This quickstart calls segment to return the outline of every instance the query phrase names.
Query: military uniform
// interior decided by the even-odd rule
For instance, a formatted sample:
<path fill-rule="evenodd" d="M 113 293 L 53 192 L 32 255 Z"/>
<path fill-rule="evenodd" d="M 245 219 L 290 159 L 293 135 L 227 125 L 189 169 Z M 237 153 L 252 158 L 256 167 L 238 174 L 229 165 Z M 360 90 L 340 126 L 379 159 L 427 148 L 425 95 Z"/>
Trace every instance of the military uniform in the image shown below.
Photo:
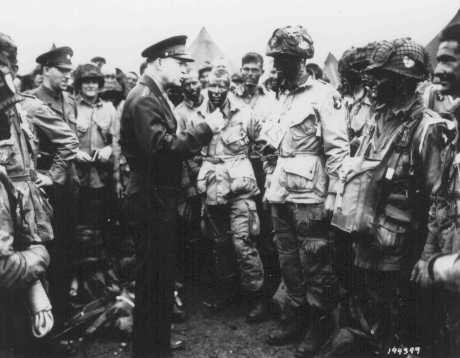
<path fill-rule="evenodd" d="M 17 48 L 9 36 L 0 33 L 0 66 L 2 66 L 0 104 L 0 287 L 0 305 L 2 312 L 0 323 L 0 355 L 12 356 L 16 353 L 10 349 L 15 349 L 21 353 L 30 353 L 31 348 L 30 344 L 31 340 L 29 309 L 33 316 L 36 307 L 26 307 L 23 300 L 30 294 L 30 287 L 34 285 L 42 287 L 37 281 L 42 278 L 49 264 L 49 255 L 42 243 L 54 238 L 49 221 L 51 213 L 46 199 L 35 184 L 34 149 L 34 137 L 30 122 L 35 121 L 50 131 L 53 126 L 53 117 L 45 106 L 33 98 L 17 95 L 12 85 L 11 69 L 16 63 Z M 55 179 L 59 178 L 60 167 L 65 166 L 66 152 L 62 147 L 56 156 L 53 168 L 48 174 Z"/>
<path fill-rule="evenodd" d="M 77 162 L 76 167 L 80 184 L 76 232 L 76 244 L 78 253 L 74 254 L 74 258 L 83 262 L 90 257 L 100 258 L 104 256 L 104 249 L 107 249 L 108 242 L 104 245 L 105 241 L 110 241 L 107 225 L 113 205 L 113 161 L 103 162 L 97 160 L 92 162 Z M 77 133 L 80 144 L 80 150 L 92 156 L 99 150 L 107 146 L 112 147 L 113 133 L 113 126 L 116 115 L 115 107 L 109 102 L 104 102 L 99 99 L 94 103 L 90 103 L 81 96 L 77 100 L 77 108 L 78 114 L 76 122 Z"/>
<path fill-rule="evenodd" d="M 263 283 L 263 266 L 253 238 L 259 233 L 259 224 L 254 197 L 259 191 L 253 169 L 248 157 L 250 147 L 249 143 L 257 139 L 258 131 L 248 108 L 238 106 L 231 97 L 227 97 L 222 109 L 216 109 L 224 118 L 224 126 L 219 132 L 214 134 L 210 144 L 202 151 L 203 161 L 197 180 L 198 191 L 205 196 L 204 200 L 208 220 L 207 227 L 215 226 L 217 232 L 213 235 L 215 256 L 217 261 L 222 256 L 228 255 L 231 250 L 226 241 L 228 240 L 226 223 L 229 224 L 239 272 L 241 287 L 245 292 L 252 293 L 260 291 Z M 218 275 L 218 280 L 225 280 L 234 274 L 229 267 L 229 272 L 221 272 L 225 269 L 216 261 L 215 265 Z M 211 115 L 208 102 L 206 99 L 197 110 L 197 114 L 204 119 Z"/>
<path fill-rule="evenodd" d="M 330 244 L 327 238 L 328 222 L 324 207 L 324 201 L 327 193 L 334 193 L 338 170 L 343 160 L 348 154 L 348 144 L 346 133 L 345 114 L 343 108 L 334 108 L 334 98 L 339 95 L 329 84 L 309 78 L 291 93 L 284 93 L 279 97 L 284 110 L 279 119 L 273 125 L 273 130 L 280 132 L 277 146 L 279 153 L 277 164 L 264 197 L 272 206 L 273 222 L 282 272 L 288 291 L 289 304 L 297 307 L 303 305 L 307 300 L 310 305 L 328 309 L 334 305 L 333 301 L 337 299 L 335 290 L 336 278 L 332 271 L 331 264 L 327 259 Z"/>
<path fill-rule="evenodd" d="M 435 85 L 428 82 L 420 86 L 419 90 L 421 94 L 423 101 L 424 105 L 428 108 L 436 112 L 444 118 L 451 119 L 453 115 L 455 118 L 455 112 L 460 106 L 460 98 L 453 98 L 452 96 L 448 95 L 441 94 Z"/>
<path fill-rule="evenodd" d="M 345 193 L 356 193 L 358 200 L 343 197 L 343 206 L 362 208 L 361 202 L 366 202 L 362 217 L 358 215 L 351 230 L 355 244 L 355 265 L 362 272 L 362 287 L 356 286 L 354 292 L 361 304 L 360 329 L 374 339 L 380 349 L 385 349 L 390 345 L 416 343 L 416 326 L 424 316 L 415 316 L 415 311 L 421 300 L 415 300 L 415 292 L 409 281 L 409 274 L 423 245 L 429 197 L 439 190 L 441 179 L 441 158 L 445 143 L 445 136 L 448 129 L 445 121 L 433 112 L 425 109 L 420 98 L 411 87 L 403 90 L 397 106 L 379 98 L 380 78 L 390 71 L 415 85 L 426 77 L 426 58 L 423 47 L 407 39 L 399 39 L 392 42 L 382 42 L 377 46 L 366 71 L 375 82 L 371 90 L 382 103 L 376 106 L 374 121 L 366 130 L 355 156 L 357 160 L 375 169 L 368 172 L 364 169 L 358 169 L 346 177 L 356 184 L 362 179 L 362 183 L 357 186 L 347 183 Z M 379 329 L 371 330 L 374 325 Z M 347 211 L 341 208 L 342 213 Z"/>
<path fill-rule="evenodd" d="M 179 217 L 182 223 L 180 231 L 180 238 L 177 249 L 178 259 L 177 272 L 177 280 L 182 283 L 186 274 L 196 278 L 200 275 L 203 264 L 204 253 L 207 251 L 204 247 L 206 243 L 202 240 L 201 225 L 201 198 L 197 190 L 196 182 L 202 160 L 200 154 L 190 159 L 183 161 L 183 165 L 181 189 L 181 193 L 178 206 L 179 212 Z M 197 105 L 188 98 L 185 98 L 175 109 L 175 113 L 177 120 L 177 134 L 183 133 L 193 128 L 193 123 L 197 118 Z M 204 100 L 201 94 L 199 104 Z"/>
<path fill-rule="evenodd" d="M 198 153 L 202 146 L 208 143 L 212 135 L 210 128 L 202 122 L 194 130 L 176 135 L 177 124 L 173 109 L 164 92 L 150 75 L 145 74 L 140 81 L 130 92 L 124 106 L 121 123 L 121 147 L 131 169 L 125 205 L 129 218 L 129 224 L 135 236 L 136 250 L 136 304 L 134 312 L 133 347 L 135 357 L 160 356 L 167 355 L 169 350 L 174 281 L 174 244 L 177 227 L 177 197 L 181 179 L 182 161 Z M 158 57 L 167 56 L 183 57 L 186 36 L 178 36 L 163 41 L 150 47 L 143 52 L 143 56 L 153 60 Z"/>
<path fill-rule="evenodd" d="M 269 175 L 267 165 L 264 167 L 265 159 L 256 144 L 253 143 L 250 153 L 250 158 L 254 171 L 258 186 L 261 192 L 255 199 L 260 221 L 260 234 L 257 240 L 258 244 L 258 248 L 263 262 L 265 275 L 264 282 L 264 295 L 268 300 L 273 296 L 280 283 L 280 274 L 277 251 L 273 241 L 273 227 L 271 218 L 270 207 L 263 200 L 265 189 L 265 185 L 267 174 Z M 253 95 L 246 95 L 238 92 L 234 94 L 235 100 L 243 106 L 248 106 L 251 110 L 251 114 L 255 120 L 260 123 L 261 128 L 269 126 L 265 123 L 272 121 L 276 116 L 278 108 L 278 103 L 273 92 L 269 91 L 264 86 L 257 86 Z"/>
<path fill-rule="evenodd" d="M 5 357 L 19 357 L 23 357 L 25 353 L 29 352 L 31 357 L 37 354 L 30 354 L 32 337 L 30 327 L 29 307 L 25 305 L 28 289 L 33 283 L 43 277 L 50 262 L 48 252 L 42 244 L 35 243 L 29 244 L 21 243 L 22 239 L 17 230 L 16 221 L 24 217 L 15 218 L 13 214 L 16 210 L 17 202 L 11 189 L 7 189 L 7 182 L 4 178 L 0 178 L 0 222 L 1 226 L 0 235 L 0 308 L 2 312 L 0 319 L 0 356 Z M 3 252 L 7 246 L 15 246 L 13 251 L 10 247 L 7 252 Z M 0 177 L 7 176 L 3 173 L 0 173 Z M 22 214 L 24 211 L 16 211 Z"/>
<path fill-rule="evenodd" d="M 57 292 L 52 294 L 56 307 L 58 317 L 64 314 L 67 299 L 68 287 L 70 283 L 68 276 L 69 269 L 68 265 L 70 261 L 68 257 L 75 236 L 76 214 L 78 191 L 78 179 L 74 165 L 71 161 L 67 167 L 62 181 L 55 182 L 53 186 L 47 189 L 54 209 L 53 228 L 57 239 L 50 248 L 53 264 L 50 270 L 50 281 Z M 46 104 L 63 123 L 75 132 L 76 110 L 76 103 L 74 97 L 65 91 L 54 91 L 43 84 L 29 92 Z M 43 171 L 49 171 L 56 148 L 55 144 L 37 127 L 37 133 L 39 153 L 37 157 L 37 169 Z M 71 49 L 67 47 L 53 49 L 37 57 L 36 61 L 43 66 L 60 66 L 71 69 L 70 58 L 73 53 Z"/>
<path fill-rule="evenodd" d="M 285 308 L 291 322 L 298 322 L 271 334 L 268 343 L 277 344 L 283 343 L 303 327 L 301 311 L 307 303 L 310 309 L 310 327 L 304 340 L 297 350 L 296 355 L 302 357 L 315 352 L 330 333 L 332 318 L 331 313 L 337 305 L 339 292 L 337 278 L 332 266 L 331 247 L 328 237 L 329 219 L 325 209 L 326 196 L 335 194 L 338 177 L 338 171 L 349 151 L 344 109 L 338 92 L 325 82 L 314 79 L 310 76 L 305 76 L 289 89 L 282 82 L 278 95 L 281 109 L 278 119 L 271 123 L 271 130 L 265 130 L 272 146 L 277 149 L 278 157 L 276 165 L 265 192 L 265 198 L 272 206 L 272 217 L 282 276 L 287 289 L 286 303 Z M 296 56 L 301 61 L 313 57 L 313 42 L 305 29 L 299 26 L 277 29 L 269 40 L 267 54 L 275 57 L 275 62 L 287 55 Z M 282 70 L 287 68 L 287 60 L 278 64 Z M 293 62 L 296 57 L 289 57 Z"/>

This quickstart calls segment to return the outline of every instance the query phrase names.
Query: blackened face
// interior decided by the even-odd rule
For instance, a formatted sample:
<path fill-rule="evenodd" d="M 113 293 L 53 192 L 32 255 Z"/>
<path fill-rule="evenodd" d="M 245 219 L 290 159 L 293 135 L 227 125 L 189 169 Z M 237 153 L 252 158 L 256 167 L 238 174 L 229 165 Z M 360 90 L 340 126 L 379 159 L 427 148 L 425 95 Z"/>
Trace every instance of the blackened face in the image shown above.
<path fill-rule="evenodd" d="M 303 60 L 303 59 L 298 57 L 287 55 L 278 55 L 274 57 L 274 67 L 278 72 L 278 74 L 281 78 L 291 82 L 296 80 L 300 70 L 300 66 Z"/>
<path fill-rule="evenodd" d="M 260 78 L 263 73 L 262 64 L 258 62 L 253 62 L 249 63 L 245 63 L 241 68 L 241 74 L 243 78 L 244 85 L 247 86 L 257 86 Z"/>
<path fill-rule="evenodd" d="M 395 97 L 398 93 L 398 80 L 397 76 L 389 72 L 385 71 L 378 71 L 378 70 L 367 74 L 365 78 L 365 86 L 369 94 L 369 98 L 378 105 L 381 104 L 391 103 Z"/>
<path fill-rule="evenodd" d="M 227 97 L 229 91 L 230 85 L 228 78 L 222 78 L 211 76 L 209 80 L 208 91 L 208 96 L 211 103 L 216 107 L 220 107 L 225 101 Z"/>
<path fill-rule="evenodd" d="M 445 41 L 440 43 L 437 54 L 437 59 L 438 63 L 435 69 L 435 76 L 439 80 L 441 92 L 445 94 L 449 94 L 459 96 L 460 94 L 460 43 L 452 40 L 453 41 Z"/>
<path fill-rule="evenodd" d="M 185 97 L 193 101 L 194 102 L 198 102 L 199 98 L 200 98 L 201 88 L 201 84 L 198 79 L 199 78 L 193 77 L 192 78 L 188 78 L 183 81 L 182 86 L 184 93 Z"/>

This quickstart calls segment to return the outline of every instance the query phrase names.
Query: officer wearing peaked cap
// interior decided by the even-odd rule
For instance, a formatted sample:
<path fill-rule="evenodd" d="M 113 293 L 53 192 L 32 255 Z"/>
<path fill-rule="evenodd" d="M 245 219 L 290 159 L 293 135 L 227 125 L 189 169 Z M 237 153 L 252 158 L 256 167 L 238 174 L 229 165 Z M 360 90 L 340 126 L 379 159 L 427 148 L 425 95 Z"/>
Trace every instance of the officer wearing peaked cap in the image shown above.
<path fill-rule="evenodd" d="M 58 314 L 65 315 L 68 287 L 71 281 L 67 276 L 67 266 L 69 261 L 66 257 L 70 254 L 70 245 L 74 242 L 76 219 L 76 213 L 78 190 L 78 180 L 74 163 L 73 162 L 66 168 L 64 178 L 61 183 L 48 186 L 47 190 L 55 210 L 53 226 L 56 239 L 52 253 L 53 261 L 53 267 L 50 272 L 51 285 L 55 288 L 53 298 Z M 43 75 L 43 83 L 37 88 L 29 92 L 46 104 L 60 120 L 62 125 L 69 127 L 76 134 L 76 103 L 74 97 L 67 92 L 68 87 L 71 76 L 73 50 L 68 46 L 58 47 L 53 45 L 51 49 L 36 58 L 36 62 L 42 67 Z M 48 171 L 52 163 L 55 149 L 54 143 L 39 129 L 37 132 L 39 153 L 37 167 L 41 171 Z"/>
<path fill-rule="evenodd" d="M 134 314 L 133 341 L 133 352 L 135 357 L 170 357 L 171 318 L 173 301 L 174 275 L 174 242 L 176 238 L 177 222 L 177 197 L 181 181 L 182 161 L 198 153 L 204 145 L 208 144 L 212 136 L 212 130 L 206 123 L 202 122 L 192 129 L 176 134 L 177 124 L 172 105 L 169 101 L 165 92 L 168 86 L 175 85 L 180 86 L 180 80 L 186 69 L 186 63 L 193 60 L 185 53 L 186 36 L 174 36 L 157 43 L 145 49 L 141 55 L 147 59 L 147 66 L 142 78 L 129 94 L 122 113 L 120 140 L 122 150 L 132 170 L 127 189 L 125 209 L 128 217 L 128 224 L 136 239 L 136 304 Z"/>

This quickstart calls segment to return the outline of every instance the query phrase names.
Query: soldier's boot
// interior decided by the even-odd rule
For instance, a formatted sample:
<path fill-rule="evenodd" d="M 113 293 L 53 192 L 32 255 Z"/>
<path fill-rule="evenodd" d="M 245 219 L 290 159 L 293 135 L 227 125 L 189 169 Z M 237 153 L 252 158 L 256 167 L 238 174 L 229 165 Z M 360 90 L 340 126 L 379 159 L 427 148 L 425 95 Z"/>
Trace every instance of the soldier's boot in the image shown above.
<path fill-rule="evenodd" d="M 267 318 L 268 314 L 268 301 L 265 297 L 259 296 L 261 297 L 253 297 L 250 301 L 248 315 L 247 313 L 246 319 L 247 323 L 256 323 L 261 322 Z"/>
<path fill-rule="evenodd" d="M 329 339 L 335 328 L 334 318 L 331 313 L 322 312 L 316 309 L 312 309 L 312 311 L 309 328 L 303 340 L 295 351 L 295 358 L 306 358 L 312 356 L 317 352 L 318 352 L 325 342 Z"/>
<path fill-rule="evenodd" d="M 357 342 L 355 335 L 348 329 L 342 328 L 328 340 L 328 341 L 321 349 L 320 353 L 314 356 L 314 358 L 326 358 L 341 357 L 350 353 L 354 349 Z"/>
<path fill-rule="evenodd" d="M 215 286 L 214 293 L 209 297 L 203 301 L 203 304 L 212 311 L 216 312 L 224 309 L 229 306 L 237 300 L 238 292 L 236 281 L 233 277 L 230 279 L 226 279 Z"/>
<path fill-rule="evenodd" d="M 266 340 L 268 344 L 273 345 L 283 345 L 287 344 L 296 339 L 303 333 L 305 326 L 305 311 L 301 308 L 295 308 L 287 305 L 283 313 L 279 327 L 270 333 Z"/>

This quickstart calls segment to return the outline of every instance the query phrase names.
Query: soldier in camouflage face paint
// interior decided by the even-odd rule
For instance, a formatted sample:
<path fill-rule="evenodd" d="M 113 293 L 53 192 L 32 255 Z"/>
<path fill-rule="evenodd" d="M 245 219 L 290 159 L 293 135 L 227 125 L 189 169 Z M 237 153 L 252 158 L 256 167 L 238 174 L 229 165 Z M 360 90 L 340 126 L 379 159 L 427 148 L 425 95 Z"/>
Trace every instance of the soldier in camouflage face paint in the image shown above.
<path fill-rule="evenodd" d="M 313 41 L 302 26 L 288 26 L 274 32 L 268 43 L 267 55 L 274 57 L 274 64 L 281 78 L 279 90 L 277 94 L 281 109 L 278 118 L 270 123 L 271 127 L 263 131 L 278 154 L 277 163 L 266 189 L 265 196 L 272 208 L 272 217 L 282 276 L 287 287 L 285 317 L 280 327 L 269 336 L 269 344 L 284 344 L 300 333 L 306 324 L 303 312 L 306 307 L 310 310 L 310 325 L 304 340 L 296 351 L 296 357 L 304 357 L 315 353 L 330 335 L 334 327 L 332 314 L 338 303 L 338 282 L 332 266 L 331 253 L 331 244 L 328 238 L 329 221 L 328 215 L 335 197 L 337 174 L 343 160 L 349 153 L 344 109 L 342 108 L 339 93 L 326 82 L 314 79 L 306 72 L 306 59 L 313 57 Z"/>

